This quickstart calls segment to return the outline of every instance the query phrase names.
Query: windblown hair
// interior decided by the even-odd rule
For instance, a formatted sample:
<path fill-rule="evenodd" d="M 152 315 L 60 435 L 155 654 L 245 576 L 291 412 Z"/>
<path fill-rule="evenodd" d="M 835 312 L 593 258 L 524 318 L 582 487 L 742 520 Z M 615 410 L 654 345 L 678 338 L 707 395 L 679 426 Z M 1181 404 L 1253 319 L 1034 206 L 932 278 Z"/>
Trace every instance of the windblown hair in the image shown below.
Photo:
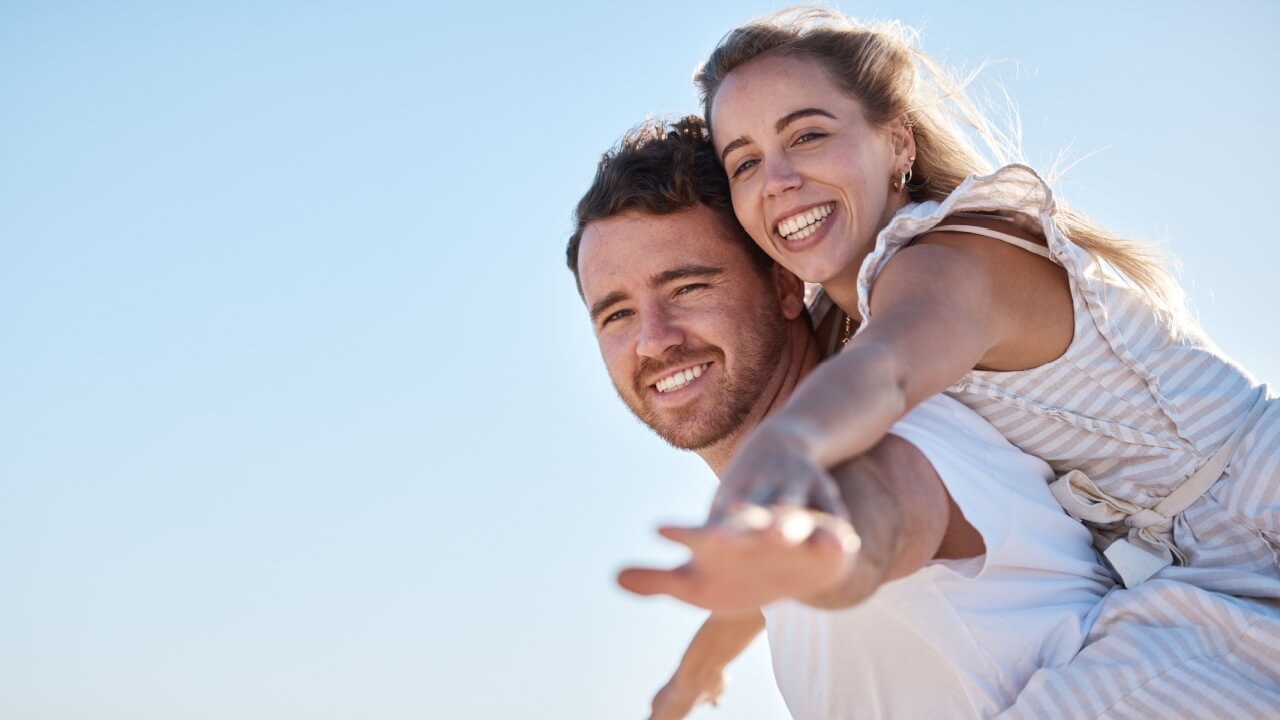
<path fill-rule="evenodd" d="M 592 184 L 577 205 L 574 215 L 574 229 L 566 247 L 566 260 L 581 293 L 578 259 L 582 235 L 589 223 L 634 211 L 658 215 L 667 215 L 692 208 L 701 203 L 719 214 L 727 232 L 740 242 L 758 270 L 767 271 L 774 263 L 740 226 L 733 211 L 728 180 L 710 143 L 709 132 L 701 118 L 690 114 L 674 121 L 647 120 L 627 133 L 616 146 L 602 156 Z"/>
<path fill-rule="evenodd" d="M 772 56 L 800 56 L 820 62 L 837 85 L 862 103 L 868 121 L 879 126 L 906 120 L 912 124 L 916 145 L 916 161 L 908 191 L 913 200 L 943 200 L 971 174 L 988 174 L 1001 165 L 1020 160 L 1017 128 L 1002 132 L 964 92 L 965 81 L 957 80 L 916 46 L 916 33 L 897 23 L 860 24 L 838 12 L 824 8 L 802 7 L 780 11 L 730 31 L 694 75 L 708 123 L 717 92 L 728 75 L 735 69 L 755 59 Z M 1122 274 L 1145 294 L 1154 309 L 1177 333 L 1189 332 L 1195 327 L 1182 288 L 1164 264 L 1170 260 L 1154 245 L 1117 236 L 1059 201 L 1055 221 L 1066 237 Z M 971 143 L 965 127 L 982 140 L 990 160 Z"/>

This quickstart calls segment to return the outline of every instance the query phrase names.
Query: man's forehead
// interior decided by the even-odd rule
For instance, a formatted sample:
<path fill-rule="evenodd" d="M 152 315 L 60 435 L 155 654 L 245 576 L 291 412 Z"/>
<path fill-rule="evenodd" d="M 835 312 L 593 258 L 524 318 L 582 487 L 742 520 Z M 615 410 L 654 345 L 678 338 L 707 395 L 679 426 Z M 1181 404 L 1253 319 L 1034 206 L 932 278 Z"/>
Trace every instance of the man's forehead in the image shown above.
<path fill-rule="evenodd" d="M 585 228 L 579 250 L 579 275 L 584 294 L 590 301 L 592 293 L 610 292 L 612 288 L 598 287 L 603 283 L 647 282 L 651 278 L 671 269 L 691 264 L 712 264 L 726 266 L 749 259 L 736 240 L 730 237 L 716 213 L 704 205 L 692 209 L 663 215 L 633 211 L 590 223 Z"/>

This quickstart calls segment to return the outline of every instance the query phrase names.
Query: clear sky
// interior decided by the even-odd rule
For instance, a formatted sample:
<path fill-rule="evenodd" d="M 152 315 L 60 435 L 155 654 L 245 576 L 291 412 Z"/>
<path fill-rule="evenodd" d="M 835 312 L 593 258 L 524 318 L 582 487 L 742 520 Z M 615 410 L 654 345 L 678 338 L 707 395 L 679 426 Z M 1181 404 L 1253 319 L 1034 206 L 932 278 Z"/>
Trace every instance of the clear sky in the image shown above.
<path fill-rule="evenodd" d="M 632 599 L 614 587 L 613 572 L 626 562 L 678 559 L 651 532 L 657 521 L 698 519 L 715 483 L 698 458 L 668 449 L 629 417 L 612 393 L 562 255 L 572 209 L 603 151 L 644 115 L 696 110 L 690 72 L 726 30 L 776 6 L 748 0 L 691 2 L 451 4 L 373 1 L 172 3 L 6 2 L 0 5 L 0 717 L 20 719 L 327 718 L 641 718 L 702 616 L 668 601 Z M 986 77 L 1001 81 L 1021 106 L 1027 158 L 1043 167 L 1061 155 L 1082 159 L 1060 186 L 1067 199 L 1120 232 L 1163 241 L 1185 262 L 1184 280 L 1212 337 L 1259 378 L 1280 382 L 1275 168 L 1280 167 L 1278 5 L 1260 2 L 845 3 L 846 12 L 922 26 L 924 47 L 955 67 L 996 61 Z M 784 717 L 761 641 L 738 668 L 722 709 L 696 716 L 752 720 Z"/>

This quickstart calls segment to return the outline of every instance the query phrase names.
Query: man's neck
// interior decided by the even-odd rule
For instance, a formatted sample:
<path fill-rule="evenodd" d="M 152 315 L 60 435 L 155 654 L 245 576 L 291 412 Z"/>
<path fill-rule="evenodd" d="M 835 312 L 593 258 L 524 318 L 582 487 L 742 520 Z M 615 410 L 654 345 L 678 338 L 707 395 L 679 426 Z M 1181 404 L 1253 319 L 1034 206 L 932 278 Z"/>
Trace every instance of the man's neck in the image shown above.
<path fill-rule="evenodd" d="M 733 458 L 740 443 L 765 417 L 783 406 L 801 380 L 821 361 L 822 355 L 819 345 L 808 327 L 802 323 L 793 323 L 791 341 L 777 365 L 777 371 L 770 382 L 770 387 L 763 393 L 757 406 L 737 430 L 715 445 L 696 452 L 712 470 L 719 477 Z"/>

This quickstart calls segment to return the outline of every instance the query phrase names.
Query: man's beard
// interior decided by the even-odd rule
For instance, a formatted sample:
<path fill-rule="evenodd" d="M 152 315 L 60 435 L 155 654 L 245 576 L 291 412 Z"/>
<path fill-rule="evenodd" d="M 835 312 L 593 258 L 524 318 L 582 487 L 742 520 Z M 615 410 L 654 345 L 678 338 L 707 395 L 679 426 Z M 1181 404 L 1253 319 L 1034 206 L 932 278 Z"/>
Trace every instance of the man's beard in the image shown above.
<path fill-rule="evenodd" d="M 618 394 L 637 417 L 671 445 L 680 449 L 697 451 L 714 446 L 737 432 L 757 408 L 785 348 L 787 325 L 776 302 L 770 304 L 744 328 L 739 341 L 735 368 L 728 367 L 723 349 L 716 347 L 705 349 L 681 347 L 659 361 L 642 362 L 637 371 L 630 397 Z M 720 368 L 715 388 L 705 389 L 688 407 L 660 412 L 647 403 L 649 387 L 639 378 L 654 378 L 666 369 L 706 360 L 710 351 Z"/>

